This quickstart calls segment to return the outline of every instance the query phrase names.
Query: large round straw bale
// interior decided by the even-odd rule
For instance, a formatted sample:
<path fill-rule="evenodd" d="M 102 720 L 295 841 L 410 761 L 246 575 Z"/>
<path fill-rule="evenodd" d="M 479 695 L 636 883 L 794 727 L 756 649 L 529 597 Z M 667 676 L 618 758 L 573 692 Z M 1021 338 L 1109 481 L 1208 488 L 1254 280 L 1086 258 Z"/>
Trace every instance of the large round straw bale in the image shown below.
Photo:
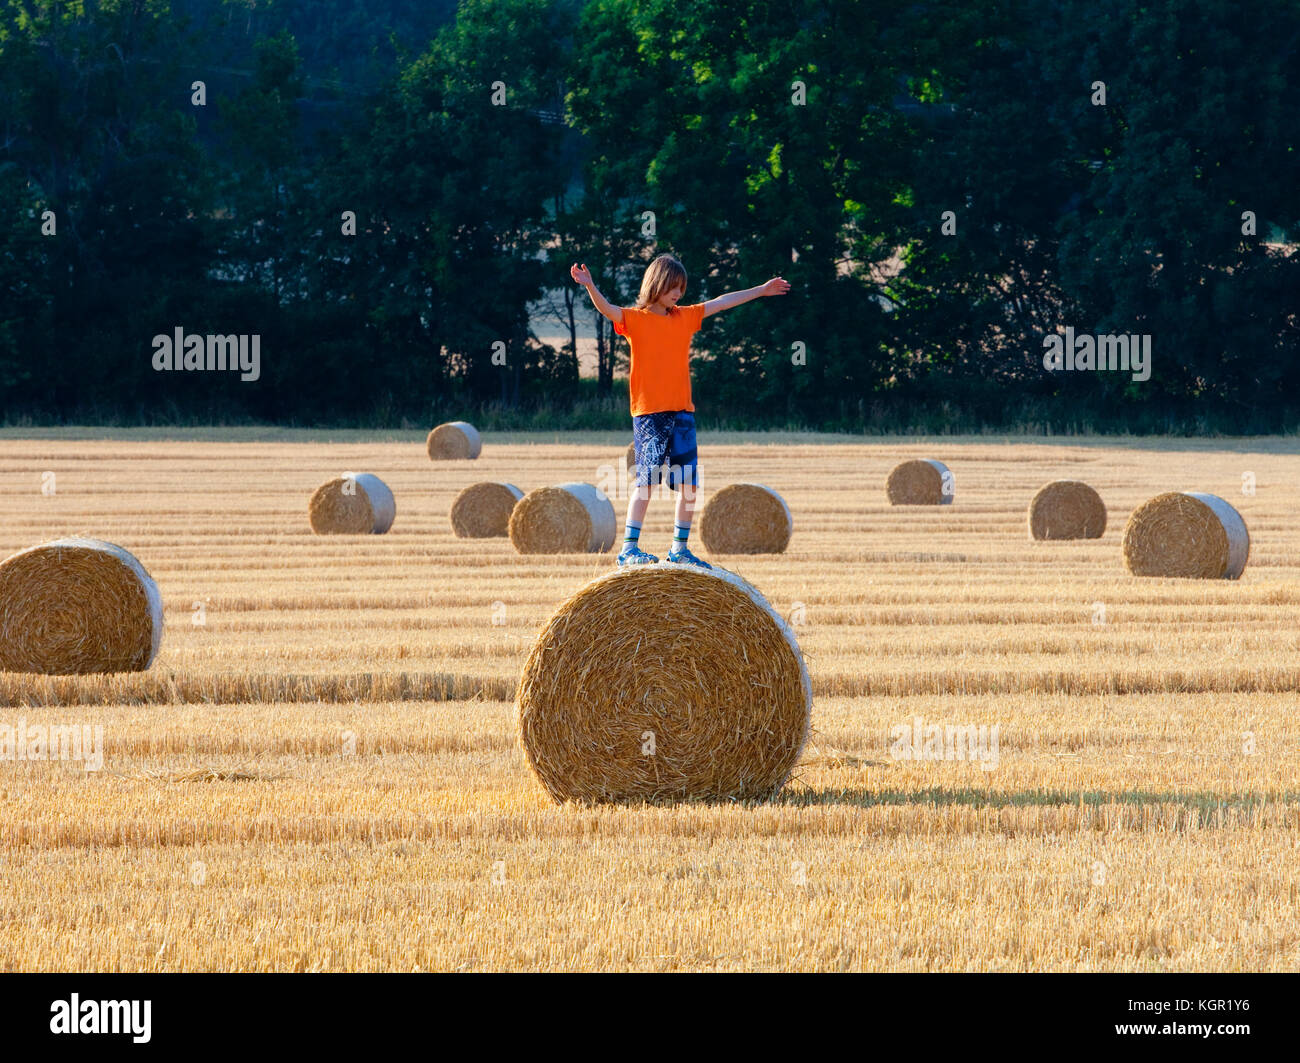
<path fill-rule="evenodd" d="M 953 503 L 954 481 L 951 471 L 941 462 L 929 459 L 917 459 L 901 463 L 892 470 L 887 480 L 886 489 L 890 505 L 943 505 Z"/>
<path fill-rule="evenodd" d="M 635 443 L 629 443 L 626 452 L 626 465 L 628 469 L 634 469 L 636 465 Z"/>
<path fill-rule="evenodd" d="M 533 490 L 516 503 L 510 516 L 508 530 L 511 541 L 518 552 L 526 554 L 606 552 L 615 541 L 617 528 L 613 506 L 607 496 L 597 488 L 587 483 L 567 483 Z"/>
<path fill-rule="evenodd" d="M 761 800 L 780 790 L 797 761 L 809 733 L 812 689 L 794 633 L 757 590 L 731 572 L 662 564 L 617 570 L 588 584 L 558 609 L 542 630 L 525 663 L 518 693 L 519 734 L 528 762 L 550 794 L 558 801 Z"/>
<path fill-rule="evenodd" d="M 451 507 L 450 518 L 454 533 L 459 537 L 468 538 L 505 537 L 508 533 L 510 517 L 517 501 L 523 498 L 523 492 L 513 484 L 493 482 L 481 482 L 467 487 L 458 494 Z"/>
<path fill-rule="evenodd" d="M 1244 570 L 1249 554 L 1249 534 L 1241 515 L 1224 500 L 1212 494 L 1189 492 L 1169 492 L 1154 497 L 1133 510 L 1125 529 L 1122 546 L 1125 563 L 1131 573 L 1138 576 L 1237 579 Z"/>
<path fill-rule="evenodd" d="M 86 538 L 67 538 L 19 551 L 0 564 L 0 671 L 70 674 L 139 671 L 147 670 L 159 650 L 163 627 L 163 606 L 157 585 L 133 554 L 116 545 Z"/>
<path fill-rule="evenodd" d="M 1030 537 L 1035 540 L 1057 540 L 1091 538 L 1100 538 L 1104 532 L 1107 520 L 1107 510 L 1098 492 L 1085 482 L 1062 480 L 1048 483 L 1036 493 L 1028 509 L 1028 524 Z"/>
<path fill-rule="evenodd" d="M 773 554 L 785 551 L 792 534 L 793 528 L 791 511 L 780 495 L 766 486 L 752 483 L 736 483 L 725 487 L 710 497 L 703 510 L 700 520 L 700 537 L 707 550 L 714 554 Z"/>
<path fill-rule="evenodd" d="M 432 429 L 427 438 L 426 447 L 430 460 L 452 460 L 475 459 L 481 454 L 481 438 L 477 430 L 468 422 L 457 421 L 442 424 Z"/>
<path fill-rule="evenodd" d="M 366 473 L 358 474 L 347 473 L 322 485 L 314 493 L 309 504 L 309 518 L 312 529 L 316 534 L 383 534 L 389 530 L 395 517 L 395 499 L 390 489 L 376 476 Z"/>

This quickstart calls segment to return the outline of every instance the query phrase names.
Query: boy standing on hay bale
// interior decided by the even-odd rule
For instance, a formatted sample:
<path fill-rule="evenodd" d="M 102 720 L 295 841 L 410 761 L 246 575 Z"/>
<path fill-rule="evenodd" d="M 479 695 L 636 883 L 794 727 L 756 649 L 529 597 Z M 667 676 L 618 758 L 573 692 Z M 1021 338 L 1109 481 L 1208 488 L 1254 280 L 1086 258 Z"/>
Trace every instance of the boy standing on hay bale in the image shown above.
<path fill-rule="evenodd" d="M 623 548 L 617 559 L 619 565 L 658 563 L 659 558 L 639 549 L 639 536 L 650 495 L 650 487 L 661 480 L 663 466 L 667 465 L 669 487 L 678 489 L 674 536 L 666 561 L 711 568 L 687 549 L 698 484 L 698 462 L 689 365 L 690 341 L 704 318 L 760 297 L 787 294 L 791 284 L 777 276 L 752 289 L 728 293 L 703 303 L 677 306 L 686 291 L 687 273 L 679 261 L 666 253 L 655 258 L 644 273 L 636 306 L 624 308 L 612 305 L 597 289 L 585 264 L 571 266 L 571 278 L 586 289 L 596 309 L 613 324 L 615 332 L 628 338 L 632 350 L 629 386 L 638 485 L 628 503 Z"/>

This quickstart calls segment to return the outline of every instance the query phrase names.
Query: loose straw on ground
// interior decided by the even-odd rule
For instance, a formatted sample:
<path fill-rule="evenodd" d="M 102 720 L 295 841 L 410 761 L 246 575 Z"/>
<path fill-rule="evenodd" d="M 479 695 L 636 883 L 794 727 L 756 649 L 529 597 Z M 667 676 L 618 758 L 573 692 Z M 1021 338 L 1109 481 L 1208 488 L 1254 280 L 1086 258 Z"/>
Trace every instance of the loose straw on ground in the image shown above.
<path fill-rule="evenodd" d="M 893 505 L 944 505 L 953 503 L 954 483 L 951 471 L 943 463 L 929 459 L 918 459 L 904 462 L 895 467 L 889 475 L 886 486 L 888 500 Z"/>
<path fill-rule="evenodd" d="M 792 535 L 793 523 L 789 507 L 777 492 L 761 484 L 739 483 L 729 485 L 710 496 L 700 516 L 699 529 L 701 540 L 708 551 L 714 554 L 774 554 L 784 552 Z"/>
<path fill-rule="evenodd" d="M 1107 519 L 1107 510 L 1098 492 L 1085 482 L 1062 480 L 1047 484 L 1036 493 L 1029 506 L 1028 517 L 1029 536 L 1035 540 L 1063 540 L 1101 537 L 1105 530 Z"/>
<path fill-rule="evenodd" d="M 358 474 L 347 473 L 318 487 L 309 502 L 309 522 L 315 534 L 382 534 L 388 531 L 395 518 L 395 499 L 390 489 L 376 476 L 366 473 Z"/>
<path fill-rule="evenodd" d="M 479 458 L 482 446 L 480 434 L 470 423 L 460 421 L 441 424 L 434 428 L 427 437 L 426 446 L 428 457 L 432 460 L 466 460 Z"/>
<path fill-rule="evenodd" d="M 508 529 L 511 542 L 519 553 L 534 554 L 605 552 L 613 545 L 618 530 L 613 507 L 607 496 L 593 485 L 582 483 L 567 483 L 552 487 L 543 487 L 531 491 L 516 503 L 510 516 Z"/>
<path fill-rule="evenodd" d="M 1242 574 L 1248 559 L 1250 543 L 1248 531 L 1239 513 L 1223 499 L 1211 494 L 1191 492 L 1169 492 L 1154 497 L 1133 510 L 1125 529 L 1122 547 L 1125 564 L 1131 573 L 1138 576 L 1236 579 Z"/>
<path fill-rule="evenodd" d="M 159 651 L 163 626 L 163 606 L 157 585 L 136 558 L 120 546 L 94 539 L 68 538 L 25 549 L 0 563 L 0 670 L 57 675 L 145 671 Z"/>
<path fill-rule="evenodd" d="M 662 564 L 617 570 L 586 585 L 548 619 L 525 663 L 517 696 L 519 735 L 530 766 L 556 801 L 623 802 L 693 800 L 764 800 L 779 792 L 798 759 L 809 732 L 811 705 L 810 681 L 793 632 L 756 589 L 731 572 Z"/>
<path fill-rule="evenodd" d="M 450 519 L 455 535 L 462 538 L 504 537 L 508 535 L 510 518 L 516 503 L 524 497 L 522 491 L 512 483 L 482 482 L 467 487 L 458 494 L 450 509 Z"/>

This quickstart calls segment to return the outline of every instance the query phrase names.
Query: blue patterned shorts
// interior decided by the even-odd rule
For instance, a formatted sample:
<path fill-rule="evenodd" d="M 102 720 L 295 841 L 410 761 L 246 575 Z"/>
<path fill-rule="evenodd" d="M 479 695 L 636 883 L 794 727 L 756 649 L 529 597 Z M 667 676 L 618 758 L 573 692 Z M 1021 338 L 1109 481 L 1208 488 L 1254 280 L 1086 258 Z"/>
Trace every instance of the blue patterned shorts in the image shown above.
<path fill-rule="evenodd" d="M 686 411 L 670 411 L 633 416 L 633 437 L 636 459 L 636 482 L 638 486 L 649 486 L 661 482 L 665 465 L 668 470 L 668 484 L 672 489 L 684 483 L 698 485 L 697 447 L 694 415 Z"/>

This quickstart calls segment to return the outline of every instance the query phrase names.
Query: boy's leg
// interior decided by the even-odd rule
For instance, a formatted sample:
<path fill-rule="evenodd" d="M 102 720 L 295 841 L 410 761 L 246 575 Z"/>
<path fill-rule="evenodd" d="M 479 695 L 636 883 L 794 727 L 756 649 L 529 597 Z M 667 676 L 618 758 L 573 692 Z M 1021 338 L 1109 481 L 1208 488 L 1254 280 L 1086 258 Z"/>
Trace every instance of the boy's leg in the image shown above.
<path fill-rule="evenodd" d="M 670 552 L 676 552 L 685 548 L 689 539 L 695 505 L 695 485 L 687 483 L 681 483 L 678 488 L 675 510 L 674 535 Z"/>
<path fill-rule="evenodd" d="M 685 534 L 681 536 L 684 542 L 688 538 L 696 502 L 696 488 L 694 484 L 684 482 L 679 485 L 675 508 L 675 523 L 676 527 L 683 529 Z"/>
<path fill-rule="evenodd" d="M 634 444 L 636 457 L 636 484 L 628 503 L 623 544 L 618 560 L 619 565 L 654 563 L 658 558 L 641 550 L 639 543 L 640 533 L 650 497 L 650 487 L 663 462 L 668 446 L 671 427 L 671 415 L 651 414 L 633 417 Z"/>
<path fill-rule="evenodd" d="M 639 537 L 650 496 L 650 490 L 648 486 L 636 485 L 630 495 L 626 512 L 625 529 L 622 551 L 627 552 L 631 548 L 639 547 Z"/>
<path fill-rule="evenodd" d="M 683 412 L 678 417 L 674 433 L 674 446 L 670 461 L 670 477 L 678 489 L 675 511 L 674 537 L 668 556 L 669 561 L 692 564 L 704 568 L 712 567 L 694 556 L 687 547 L 698 490 L 698 465 L 694 421 L 693 415 Z"/>
<path fill-rule="evenodd" d="M 629 524 L 634 523 L 639 527 L 643 520 L 648 507 L 648 503 L 650 499 L 650 489 L 646 486 L 636 485 L 630 496 L 626 512 L 626 519 Z"/>

